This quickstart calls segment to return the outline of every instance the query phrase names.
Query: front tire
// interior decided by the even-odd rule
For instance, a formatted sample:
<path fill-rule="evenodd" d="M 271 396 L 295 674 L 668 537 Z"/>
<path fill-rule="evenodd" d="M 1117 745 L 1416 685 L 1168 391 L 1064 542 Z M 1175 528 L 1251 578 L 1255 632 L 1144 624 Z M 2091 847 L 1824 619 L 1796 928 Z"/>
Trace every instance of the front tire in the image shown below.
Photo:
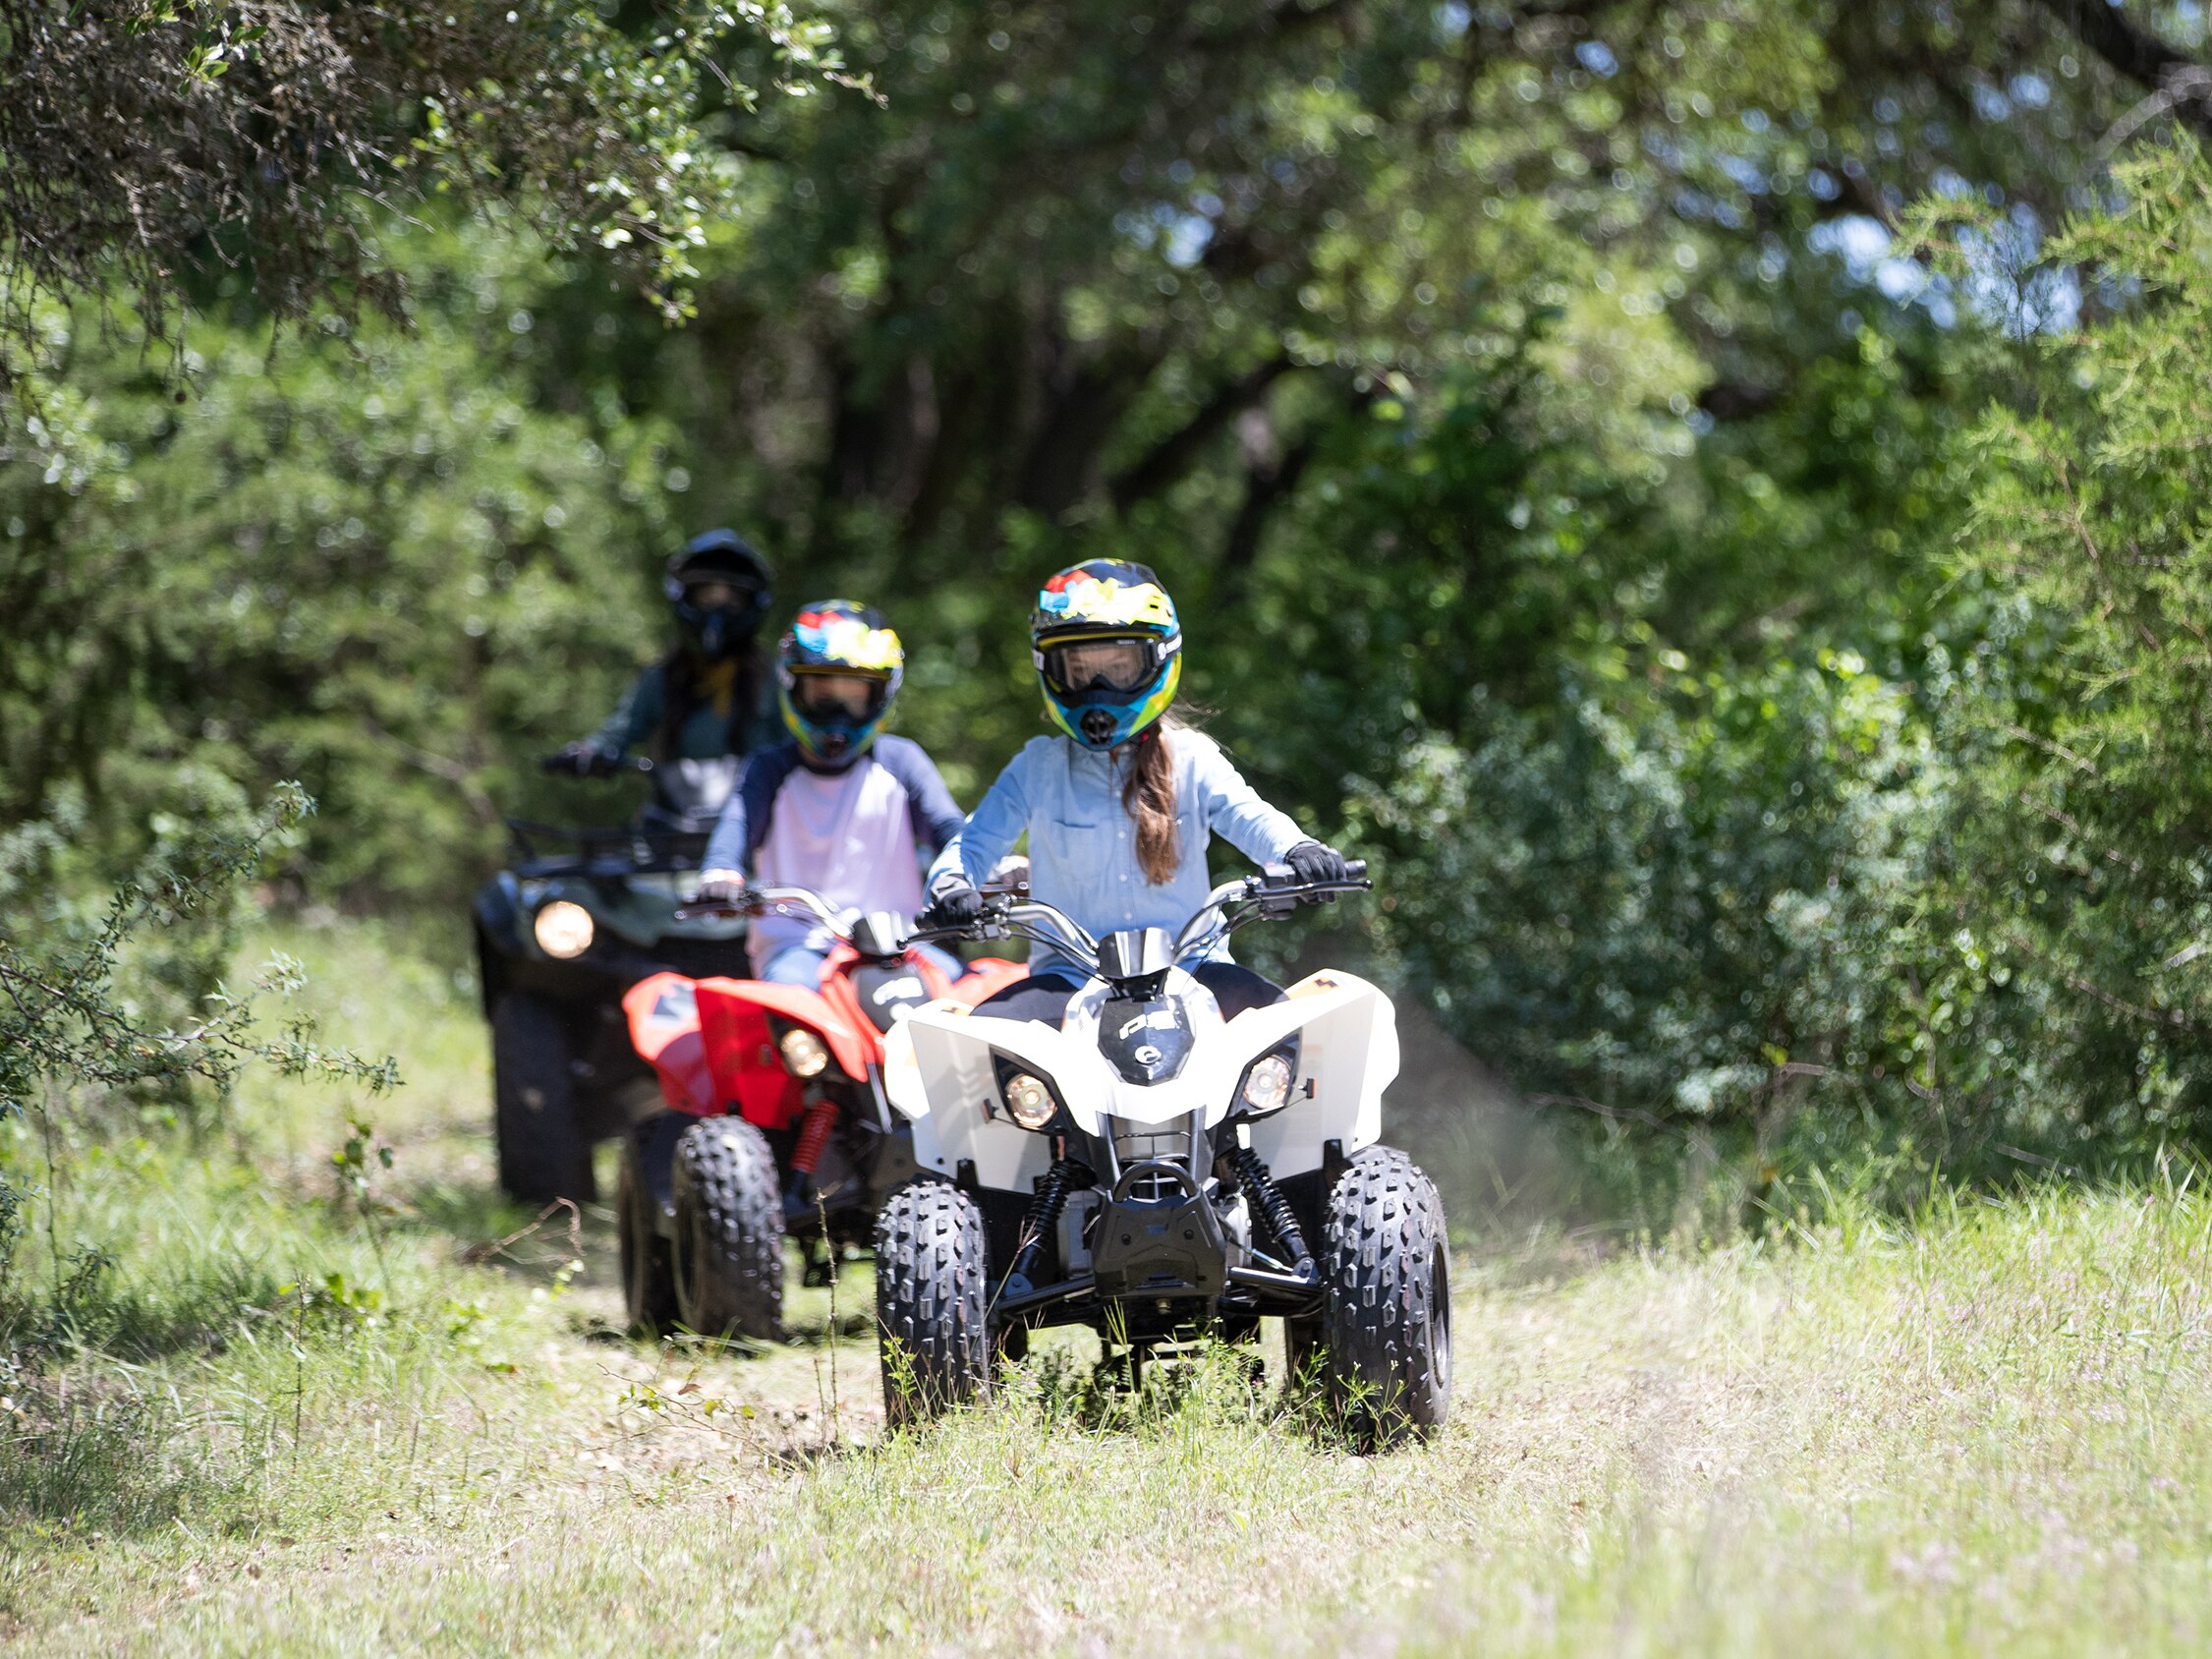
<path fill-rule="evenodd" d="M 590 1140 L 580 1122 L 567 1026 L 556 1006 L 527 992 L 509 991 L 499 999 L 492 1015 L 495 1114 L 494 1130 L 500 1186 L 520 1203 L 539 1205 L 565 1198 L 581 1204 L 596 1198 Z"/>
<path fill-rule="evenodd" d="M 1410 1437 L 1432 1439 L 1448 1413 L 1450 1387 L 1448 1243 L 1440 1196 L 1432 1180 L 1403 1153 L 1378 1145 L 1357 1154 L 1331 1192 L 1325 1228 L 1325 1303 L 1322 1321 L 1328 1401 L 1332 1415 L 1362 1443 L 1384 1449 Z"/>
<path fill-rule="evenodd" d="M 693 1332 L 709 1336 L 736 1335 L 766 1343 L 783 1338 L 784 1228 L 781 1197 L 773 1156 L 760 1130 L 740 1117 L 726 1116 L 704 1119 L 686 1130 L 677 1144 L 672 1174 L 673 1235 L 669 1260 L 677 1317 Z"/>
<path fill-rule="evenodd" d="M 886 1418 L 893 1427 L 916 1425 L 987 1393 L 992 1349 L 986 1319 L 987 1243 L 982 1212 L 968 1195 L 941 1181 L 919 1180 L 894 1192 L 879 1215 L 876 1244 L 877 1296 Z"/>
<path fill-rule="evenodd" d="M 631 1330 L 650 1336 L 671 1327 L 678 1317 L 668 1239 L 659 1234 L 652 1187 L 639 1162 L 637 1134 L 622 1138 L 616 1201 L 619 1256 L 626 1314 Z"/>

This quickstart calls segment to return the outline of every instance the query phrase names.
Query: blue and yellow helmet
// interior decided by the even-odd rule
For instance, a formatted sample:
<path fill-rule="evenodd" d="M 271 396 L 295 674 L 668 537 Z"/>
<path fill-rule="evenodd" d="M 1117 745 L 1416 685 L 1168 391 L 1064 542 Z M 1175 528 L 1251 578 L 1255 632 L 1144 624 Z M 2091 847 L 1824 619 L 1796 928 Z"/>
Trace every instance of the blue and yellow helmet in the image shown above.
<path fill-rule="evenodd" d="M 1051 719 L 1066 734 L 1089 749 L 1109 750 L 1135 738 L 1157 723 L 1174 699 L 1179 684 L 1182 636 L 1173 602 L 1149 566 L 1101 558 L 1080 563 L 1053 575 L 1043 587 L 1032 621 L 1033 658 Z"/>
<path fill-rule="evenodd" d="M 831 769 L 846 767 L 867 752 L 880 728 L 903 677 L 903 651 L 900 640 L 878 610 L 844 600 L 829 600 L 804 604 L 778 646 L 779 706 L 783 721 L 810 761 Z"/>

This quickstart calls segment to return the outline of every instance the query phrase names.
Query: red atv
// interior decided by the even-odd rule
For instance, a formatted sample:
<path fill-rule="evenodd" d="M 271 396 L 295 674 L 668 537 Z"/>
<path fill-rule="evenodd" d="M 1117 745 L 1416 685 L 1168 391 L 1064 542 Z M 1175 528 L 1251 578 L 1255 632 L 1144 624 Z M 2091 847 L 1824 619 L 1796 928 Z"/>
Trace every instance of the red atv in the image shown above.
<path fill-rule="evenodd" d="M 743 914 L 809 914 L 837 937 L 817 990 L 747 980 L 654 973 L 622 998 L 634 1046 L 656 1073 L 669 1110 L 638 1123 L 623 1140 L 616 1210 L 626 1308 L 633 1326 L 781 1340 L 785 1237 L 807 1245 L 809 1282 L 826 1278 L 842 1245 L 871 1241 L 880 1201 L 916 1173 L 909 1125 L 890 1107 L 882 1086 L 882 1035 L 907 1011 L 947 996 L 970 1006 L 1027 973 L 1023 964 L 983 958 L 951 978 L 933 955 L 907 945 L 904 919 L 884 914 L 839 917 L 815 891 L 794 887 L 757 888 Z M 679 915 L 739 914 L 730 907 L 702 906 Z"/>

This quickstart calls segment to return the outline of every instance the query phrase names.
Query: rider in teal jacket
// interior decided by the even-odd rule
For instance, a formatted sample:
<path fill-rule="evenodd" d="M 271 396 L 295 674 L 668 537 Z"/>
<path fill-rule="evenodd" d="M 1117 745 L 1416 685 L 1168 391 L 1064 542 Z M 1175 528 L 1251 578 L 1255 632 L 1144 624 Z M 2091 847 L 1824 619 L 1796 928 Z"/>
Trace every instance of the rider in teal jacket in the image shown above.
<path fill-rule="evenodd" d="M 642 670 L 622 702 L 596 732 L 563 751 L 578 773 L 602 773 L 640 750 L 657 763 L 706 762 L 742 757 L 781 734 L 775 712 L 774 682 L 755 639 L 774 601 L 770 571 L 761 554 L 732 530 L 716 529 L 697 537 L 670 560 L 662 583 L 678 629 L 678 643 L 664 658 Z"/>

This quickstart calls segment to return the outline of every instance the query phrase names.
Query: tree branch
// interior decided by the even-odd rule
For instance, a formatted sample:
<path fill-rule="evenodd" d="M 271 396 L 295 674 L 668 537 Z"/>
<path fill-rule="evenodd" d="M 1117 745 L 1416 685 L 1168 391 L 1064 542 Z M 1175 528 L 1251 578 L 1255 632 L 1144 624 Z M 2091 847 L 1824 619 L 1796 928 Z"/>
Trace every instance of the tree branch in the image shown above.
<path fill-rule="evenodd" d="M 1283 0 L 1277 4 L 1267 7 L 1256 20 L 1246 25 L 1217 33 L 1196 35 L 1191 42 L 1203 50 L 1216 51 L 1275 39 L 1356 9 L 1356 0 L 1322 0 L 1318 5 L 1302 6 L 1295 0 Z"/>
<path fill-rule="evenodd" d="M 2038 0 L 2039 4 L 2111 68 L 2154 92 L 2168 95 L 2176 115 L 2201 136 L 2212 140 L 2212 103 L 2203 87 L 2204 67 L 2172 47 L 2150 29 L 2139 27 L 2122 10 L 2101 0 Z"/>
<path fill-rule="evenodd" d="M 1130 507 L 1168 488 L 1188 471 L 1202 447 L 1241 412 L 1252 405 L 1282 373 L 1296 366 L 1287 355 L 1278 354 L 1219 388 L 1183 427 L 1160 440 L 1144 456 L 1112 478 L 1108 486 L 1116 510 L 1125 514 Z"/>
<path fill-rule="evenodd" d="M 1277 462 L 1248 466 L 1246 494 L 1226 536 L 1219 567 L 1220 580 L 1216 596 L 1225 603 L 1238 598 L 1259 552 L 1263 532 L 1276 507 L 1294 492 L 1334 423 L 1333 417 L 1317 421 Z M 1343 414 L 1355 417 L 1379 395 L 1372 385 L 1352 389 Z"/>

